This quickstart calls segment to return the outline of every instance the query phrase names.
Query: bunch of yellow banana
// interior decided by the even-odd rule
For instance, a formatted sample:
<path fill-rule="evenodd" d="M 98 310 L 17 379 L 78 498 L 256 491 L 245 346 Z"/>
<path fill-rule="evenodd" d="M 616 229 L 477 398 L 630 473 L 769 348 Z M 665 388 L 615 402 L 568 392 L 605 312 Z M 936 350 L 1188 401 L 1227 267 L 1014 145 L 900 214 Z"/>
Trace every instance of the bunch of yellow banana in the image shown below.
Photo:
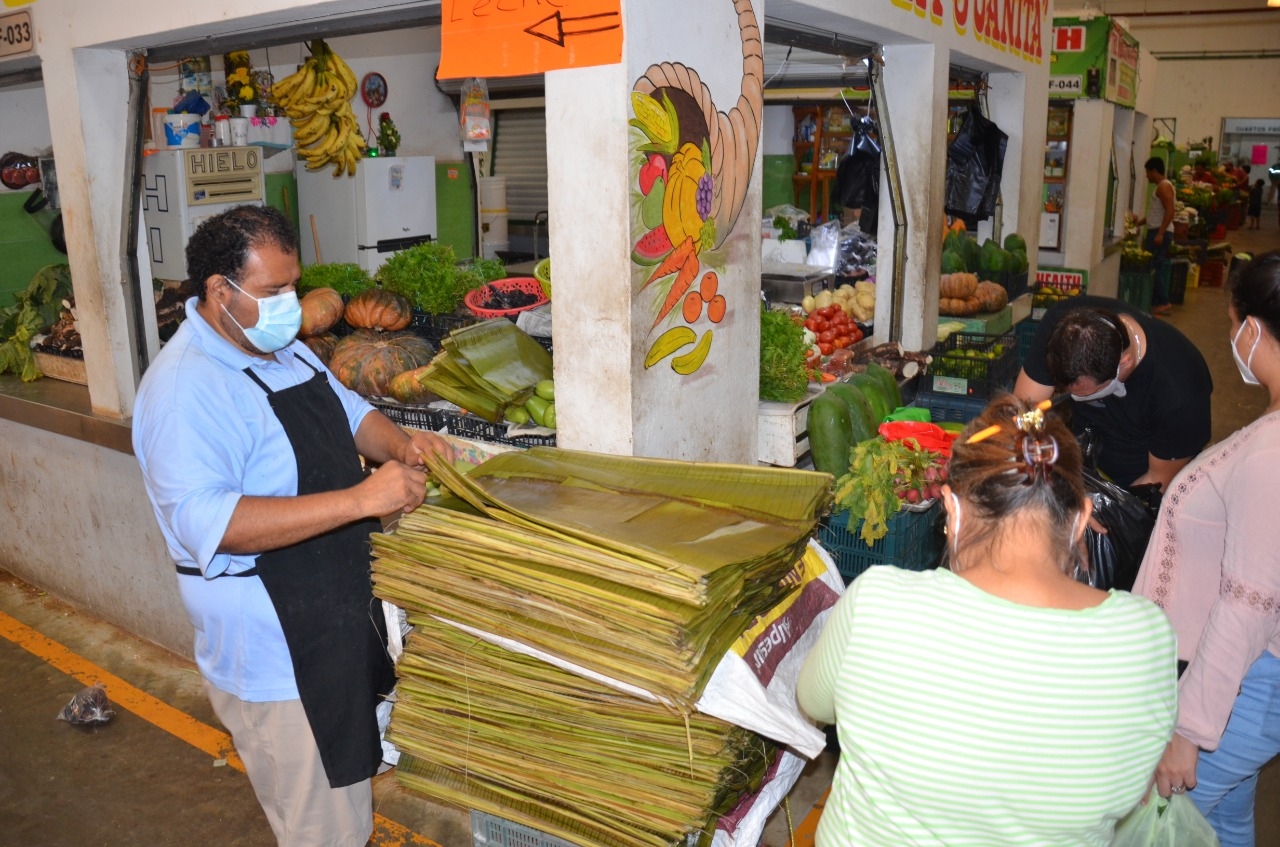
<path fill-rule="evenodd" d="M 367 145 L 349 101 L 358 92 L 358 81 L 350 67 L 319 38 L 310 44 L 311 55 L 296 73 L 273 84 L 270 96 L 290 119 L 299 157 L 305 161 L 308 170 L 316 170 L 333 163 L 335 177 L 344 174 L 352 175 Z"/>

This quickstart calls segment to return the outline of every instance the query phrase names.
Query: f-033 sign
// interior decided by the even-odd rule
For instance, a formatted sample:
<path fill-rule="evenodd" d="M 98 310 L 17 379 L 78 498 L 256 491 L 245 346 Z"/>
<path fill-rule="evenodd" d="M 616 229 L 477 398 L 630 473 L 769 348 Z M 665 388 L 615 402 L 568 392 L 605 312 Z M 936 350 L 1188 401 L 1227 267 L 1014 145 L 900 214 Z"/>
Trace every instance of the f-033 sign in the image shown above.
<path fill-rule="evenodd" d="M 34 48 L 34 35 L 29 11 L 21 11 L 0 17 L 0 57 L 22 54 L 32 52 Z"/>

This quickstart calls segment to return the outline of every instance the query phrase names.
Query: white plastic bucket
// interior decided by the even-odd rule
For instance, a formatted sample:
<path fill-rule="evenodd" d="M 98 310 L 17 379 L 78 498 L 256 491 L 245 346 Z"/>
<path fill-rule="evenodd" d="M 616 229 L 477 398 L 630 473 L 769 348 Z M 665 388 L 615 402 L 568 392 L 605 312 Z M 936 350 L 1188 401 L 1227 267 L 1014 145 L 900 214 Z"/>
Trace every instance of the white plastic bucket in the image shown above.
<path fill-rule="evenodd" d="M 507 209 L 507 184 L 505 176 L 492 176 L 478 179 L 478 189 L 481 212 L 495 212 L 500 211 L 505 213 Z"/>
<path fill-rule="evenodd" d="M 506 208 L 498 211 L 481 211 L 481 241 L 487 244 L 500 242 L 504 244 L 508 242 L 508 226 L 509 216 Z"/>
<path fill-rule="evenodd" d="M 200 146 L 200 117 L 193 114 L 182 113 L 180 114 L 165 114 L 164 119 L 164 126 L 166 146 L 172 148 L 192 148 Z"/>

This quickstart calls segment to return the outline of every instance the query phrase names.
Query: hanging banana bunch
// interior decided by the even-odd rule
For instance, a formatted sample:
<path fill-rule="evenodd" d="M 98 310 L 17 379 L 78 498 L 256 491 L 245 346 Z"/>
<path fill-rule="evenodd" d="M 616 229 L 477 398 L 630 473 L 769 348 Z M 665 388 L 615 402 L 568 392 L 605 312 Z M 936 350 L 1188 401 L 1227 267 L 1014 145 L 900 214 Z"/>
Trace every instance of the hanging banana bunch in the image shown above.
<path fill-rule="evenodd" d="M 307 170 L 316 170 L 334 164 L 334 176 L 354 175 L 357 162 L 362 158 L 366 143 L 350 103 L 358 88 L 357 78 L 349 66 L 319 38 L 309 44 L 311 55 L 297 72 L 273 84 L 270 96 L 290 120 L 299 156 L 305 161 Z"/>

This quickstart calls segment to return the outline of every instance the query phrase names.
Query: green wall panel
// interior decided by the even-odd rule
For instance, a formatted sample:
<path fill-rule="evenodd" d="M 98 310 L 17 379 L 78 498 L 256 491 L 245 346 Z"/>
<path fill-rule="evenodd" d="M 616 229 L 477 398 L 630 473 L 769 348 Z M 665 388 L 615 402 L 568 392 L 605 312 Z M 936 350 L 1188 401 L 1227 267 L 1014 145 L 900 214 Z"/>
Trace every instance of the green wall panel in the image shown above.
<path fill-rule="evenodd" d="M 795 155 L 768 155 L 763 157 L 762 192 L 762 208 L 767 209 L 783 204 L 795 204 L 792 178 L 795 173 Z"/>
<path fill-rule="evenodd" d="M 6 307 L 13 304 L 11 293 L 25 290 L 36 272 L 47 265 L 65 263 L 66 256 L 54 248 L 48 234 L 49 227 L 57 212 L 47 208 L 33 215 L 25 211 L 23 207 L 31 192 L 0 192 L 0 307 Z"/>
<path fill-rule="evenodd" d="M 297 182 L 295 174 L 290 171 L 286 172 L 264 174 L 265 180 L 266 201 L 267 205 L 281 211 L 289 217 L 295 229 L 299 229 Z"/>
<path fill-rule="evenodd" d="M 436 166 L 436 179 L 438 240 L 443 244 L 452 246 L 458 259 L 472 258 L 476 252 L 475 225 L 476 204 L 467 163 L 459 161 L 437 161 Z"/>

